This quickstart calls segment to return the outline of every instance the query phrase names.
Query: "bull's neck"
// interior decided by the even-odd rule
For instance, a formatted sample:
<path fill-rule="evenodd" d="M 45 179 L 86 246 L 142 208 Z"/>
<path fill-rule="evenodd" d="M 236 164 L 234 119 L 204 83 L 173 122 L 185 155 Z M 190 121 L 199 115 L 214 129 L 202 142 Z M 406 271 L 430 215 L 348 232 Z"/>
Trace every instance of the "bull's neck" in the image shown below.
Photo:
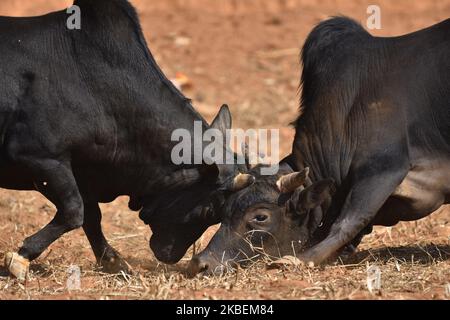
<path fill-rule="evenodd" d="M 163 154 L 161 156 L 167 161 L 171 159 L 171 153 L 175 146 L 182 144 L 190 147 L 191 154 L 189 163 L 193 165 L 199 164 L 199 158 L 202 154 L 208 142 L 203 139 L 205 133 L 210 127 L 203 117 L 195 110 L 189 101 L 180 94 L 174 91 L 170 84 L 166 83 L 159 79 L 149 82 L 149 86 L 153 90 L 155 85 L 160 88 L 158 91 L 164 94 L 148 94 L 145 106 L 140 107 L 149 111 L 150 116 L 144 118 L 139 130 L 145 131 L 144 140 L 146 140 L 141 142 L 150 148 L 160 150 Z"/>

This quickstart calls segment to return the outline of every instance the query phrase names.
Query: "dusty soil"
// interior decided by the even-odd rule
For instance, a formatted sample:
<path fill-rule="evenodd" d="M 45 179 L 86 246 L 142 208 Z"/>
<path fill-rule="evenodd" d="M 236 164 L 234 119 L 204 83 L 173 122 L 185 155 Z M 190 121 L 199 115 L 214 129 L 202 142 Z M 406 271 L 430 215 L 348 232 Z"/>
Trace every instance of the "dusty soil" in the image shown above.
<path fill-rule="evenodd" d="M 103 205 L 105 233 L 114 247 L 119 250 L 135 270 L 134 276 L 108 275 L 95 271 L 94 257 L 82 231 L 75 231 L 63 237 L 33 263 L 28 283 L 22 284 L 8 277 L 5 268 L 0 268 L 0 299 L 191 299 L 380 299 L 444 299 L 450 297 L 450 208 L 444 209 L 418 222 L 402 223 L 392 228 L 378 228 L 364 240 L 357 255 L 349 265 L 340 263 L 322 268 L 310 269 L 298 267 L 270 270 L 262 263 L 225 277 L 187 279 L 181 272 L 192 254 L 192 249 L 177 266 L 165 266 L 157 262 L 148 246 L 150 231 L 127 207 L 127 198 L 121 198 L 111 204 Z M 297 114 L 300 67 L 298 61 L 299 48 L 315 23 L 331 15 L 345 14 L 363 22 L 367 19 L 366 8 L 373 1 L 341 0 L 251 0 L 247 1 L 225 0 L 167 0 L 163 1 L 131 0 L 137 7 L 150 48 L 168 77 L 174 78 L 178 71 L 188 76 L 193 86 L 185 91 L 199 111 L 210 119 L 222 103 L 228 103 L 232 109 L 236 127 L 249 128 L 277 128 L 281 130 L 282 154 L 289 154 L 293 133 L 288 124 Z M 0 190 L 0 261 L 6 252 L 16 250 L 24 238 L 38 230 L 54 216 L 54 206 L 37 193 Z M 378 0 L 382 13 L 382 29 L 371 32 L 376 35 L 389 36 L 400 35 L 426 27 L 450 16 L 450 0 L 400 1 Z M 0 15 L 20 16 L 41 14 L 68 6 L 72 1 L 42 0 L 1 0 Z M 382 273 L 382 287 L 380 292 L 370 293 L 366 287 L 367 269 L 369 265 L 378 265 Z M 67 270 L 70 265 L 78 265 L 82 268 L 81 291 L 68 293 L 66 286 Z M 197 247 L 206 246 L 214 227 L 198 241 Z"/>

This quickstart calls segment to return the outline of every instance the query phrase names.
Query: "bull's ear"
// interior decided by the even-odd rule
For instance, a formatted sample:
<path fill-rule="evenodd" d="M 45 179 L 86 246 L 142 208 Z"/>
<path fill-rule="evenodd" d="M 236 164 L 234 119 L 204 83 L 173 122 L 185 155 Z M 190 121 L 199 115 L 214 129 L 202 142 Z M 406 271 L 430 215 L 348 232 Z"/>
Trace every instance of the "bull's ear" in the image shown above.
<path fill-rule="evenodd" d="M 315 183 L 303 190 L 300 188 L 296 190 L 290 199 L 287 204 L 288 209 L 291 213 L 295 211 L 298 214 L 302 214 L 321 205 L 324 201 L 333 195 L 335 188 L 335 182 L 331 179 L 327 179 Z"/>
<path fill-rule="evenodd" d="M 219 112 L 211 124 L 211 128 L 217 129 L 219 130 L 225 135 L 227 129 L 231 129 L 232 125 L 232 118 L 228 105 L 224 104 L 221 108 Z"/>

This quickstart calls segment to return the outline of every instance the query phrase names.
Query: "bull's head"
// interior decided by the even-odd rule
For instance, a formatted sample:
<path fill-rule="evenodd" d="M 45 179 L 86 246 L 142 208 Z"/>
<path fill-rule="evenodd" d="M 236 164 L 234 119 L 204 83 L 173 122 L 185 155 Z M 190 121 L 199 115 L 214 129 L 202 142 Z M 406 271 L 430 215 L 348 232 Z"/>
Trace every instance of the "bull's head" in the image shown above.
<path fill-rule="evenodd" d="M 142 204 L 143 208 L 140 213 L 141 219 L 151 227 L 152 231 L 150 246 L 158 260 L 170 264 L 178 262 L 183 256 L 191 245 L 204 233 L 209 226 L 219 223 L 221 220 L 219 208 L 223 205 L 226 197 L 247 187 L 253 183 L 255 179 L 252 175 L 245 173 L 245 166 L 213 164 L 209 165 L 206 164 L 192 168 L 178 170 L 163 179 L 166 191 L 154 199 L 149 199 Z M 227 106 L 223 106 L 211 125 L 212 128 L 221 130 L 225 135 L 225 131 L 231 128 L 231 115 Z"/>
<path fill-rule="evenodd" d="M 256 182 L 252 185 L 229 198 L 223 207 L 226 213 L 220 228 L 207 247 L 203 252 L 193 258 L 188 268 L 188 273 L 192 275 L 202 272 L 217 274 L 238 264 L 242 265 L 264 256 L 275 257 L 299 254 L 304 248 L 312 234 L 320 224 L 322 219 L 322 204 L 326 201 L 330 201 L 334 186 L 333 180 L 323 180 L 312 184 L 308 177 L 308 167 L 300 172 L 293 172 L 288 165 L 284 164 L 280 168 L 279 174 L 274 176 L 257 176 L 257 172 L 252 172 L 257 178 Z"/>

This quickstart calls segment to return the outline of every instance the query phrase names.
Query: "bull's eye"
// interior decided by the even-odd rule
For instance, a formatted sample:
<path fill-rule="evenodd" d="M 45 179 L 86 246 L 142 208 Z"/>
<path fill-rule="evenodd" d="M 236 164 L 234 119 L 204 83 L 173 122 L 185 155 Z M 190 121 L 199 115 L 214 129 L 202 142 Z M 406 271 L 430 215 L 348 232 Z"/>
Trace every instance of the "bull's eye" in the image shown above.
<path fill-rule="evenodd" d="M 247 227 L 251 230 L 253 230 L 263 228 L 265 229 L 271 227 L 273 223 L 273 217 L 272 213 L 269 209 L 261 208 L 256 208 L 249 212 L 247 218 L 246 216 L 247 223 Z"/>
<path fill-rule="evenodd" d="M 259 214 L 254 217 L 254 221 L 260 223 L 267 221 L 268 217 L 267 215 L 263 214 Z"/>

